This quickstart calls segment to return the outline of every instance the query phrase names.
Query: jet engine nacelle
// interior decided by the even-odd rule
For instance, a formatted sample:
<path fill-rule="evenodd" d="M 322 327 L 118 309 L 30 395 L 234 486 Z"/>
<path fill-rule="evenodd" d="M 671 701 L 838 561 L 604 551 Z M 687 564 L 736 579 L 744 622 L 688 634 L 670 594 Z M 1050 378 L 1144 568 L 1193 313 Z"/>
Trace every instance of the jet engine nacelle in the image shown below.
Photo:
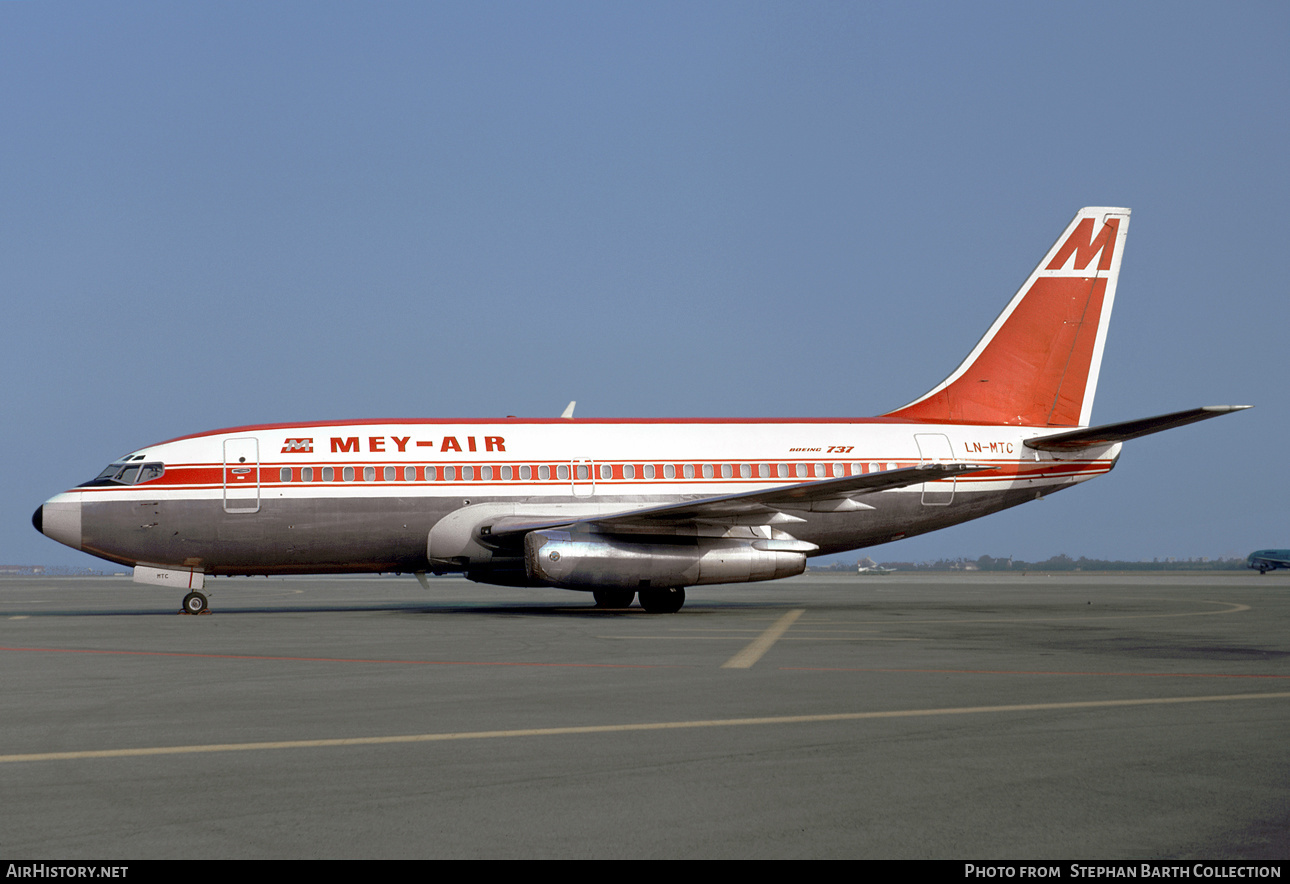
<path fill-rule="evenodd" d="M 629 535 L 576 534 L 560 530 L 531 531 L 525 538 L 525 567 L 530 581 L 572 589 L 671 587 L 770 580 L 800 574 L 805 570 L 806 552 L 817 548 L 812 544 L 791 540 L 693 537 L 659 542 L 657 538 L 637 539 Z"/>

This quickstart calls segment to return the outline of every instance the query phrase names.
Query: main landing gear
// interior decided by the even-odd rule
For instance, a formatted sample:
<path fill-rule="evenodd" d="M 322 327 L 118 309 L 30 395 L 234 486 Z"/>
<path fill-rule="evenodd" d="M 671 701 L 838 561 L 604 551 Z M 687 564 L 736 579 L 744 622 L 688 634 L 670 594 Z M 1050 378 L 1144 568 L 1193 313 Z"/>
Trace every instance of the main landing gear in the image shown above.
<path fill-rule="evenodd" d="M 627 608 L 631 606 L 636 594 L 632 589 L 604 589 L 593 591 L 593 597 L 598 608 L 613 609 Z"/>
<path fill-rule="evenodd" d="M 644 589 L 639 591 L 640 606 L 648 613 L 677 613 L 683 605 L 685 600 L 685 588 L 675 587 L 674 588 Z"/>
<path fill-rule="evenodd" d="M 624 609 L 630 607 L 634 598 L 639 595 L 641 607 L 648 613 L 674 613 L 680 610 L 684 603 L 685 597 L 684 588 L 641 589 L 638 593 L 628 589 L 605 589 L 592 591 L 597 607 L 604 609 Z"/>
<path fill-rule="evenodd" d="M 207 597 L 199 592 L 190 592 L 183 598 L 181 613 L 197 615 L 209 613 L 209 607 Z"/>

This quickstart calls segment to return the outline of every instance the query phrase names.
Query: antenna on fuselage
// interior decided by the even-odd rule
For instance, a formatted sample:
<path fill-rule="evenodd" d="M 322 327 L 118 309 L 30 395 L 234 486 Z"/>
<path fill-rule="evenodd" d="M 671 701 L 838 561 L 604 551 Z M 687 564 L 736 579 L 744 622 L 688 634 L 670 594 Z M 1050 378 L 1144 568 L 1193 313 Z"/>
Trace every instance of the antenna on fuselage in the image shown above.
<path fill-rule="evenodd" d="M 574 411 L 576 404 L 576 399 L 570 402 L 561 415 L 561 418 L 568 419 L 573 419 Z"/>

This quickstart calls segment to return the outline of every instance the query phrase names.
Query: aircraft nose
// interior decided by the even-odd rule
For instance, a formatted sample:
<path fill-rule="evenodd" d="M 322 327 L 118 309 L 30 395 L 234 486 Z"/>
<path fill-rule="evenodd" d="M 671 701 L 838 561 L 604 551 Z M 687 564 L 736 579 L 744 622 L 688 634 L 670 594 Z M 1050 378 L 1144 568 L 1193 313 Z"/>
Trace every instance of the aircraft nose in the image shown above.
<path fill-rule="evenodd" d="M 32 517 L 33 526 L 48 537 L 75 549 L 81 549 L 82 539 L 82 507 L 79 495 L 70 492 L 53 497 L 36 510 Z"/>

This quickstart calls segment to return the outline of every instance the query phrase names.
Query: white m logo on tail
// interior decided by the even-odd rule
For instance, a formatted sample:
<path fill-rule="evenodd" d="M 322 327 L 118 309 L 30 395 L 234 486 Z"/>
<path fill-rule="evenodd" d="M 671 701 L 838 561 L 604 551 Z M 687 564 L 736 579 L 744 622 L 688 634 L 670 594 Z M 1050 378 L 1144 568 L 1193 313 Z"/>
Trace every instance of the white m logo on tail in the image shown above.
<path fill-rule="evenodd" d="M 1108 218 L 1095 238 L 1093 231 L 1095 221 L 1094 217 L 1085 217 L 1078 223 L 1046 267 L 1050 271 L 1069 269 L 1075 271 L 1084 271 L 1099 252 L 1101 256 L 1097 266 L 1097 271 L 1108 271 L 1111 267 L 1120 221 L 1117 217 Z M 1065 268 L 1066 262 L 1074 255 L 1073 267 Z"/>

